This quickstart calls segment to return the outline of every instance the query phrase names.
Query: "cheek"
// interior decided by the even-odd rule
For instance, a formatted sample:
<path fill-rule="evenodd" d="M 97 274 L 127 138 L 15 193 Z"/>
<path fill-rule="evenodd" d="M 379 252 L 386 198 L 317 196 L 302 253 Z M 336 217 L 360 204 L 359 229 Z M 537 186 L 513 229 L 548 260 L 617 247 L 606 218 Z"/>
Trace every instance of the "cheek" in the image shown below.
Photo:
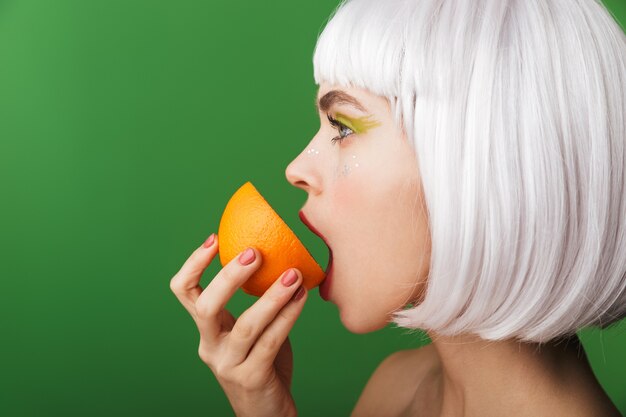
<path fill-rule="evenodd" d="M 336 181 L 341 181 L 344 179 L 350 178 L 355 175 L 358 175 L 363 169 L 363 164 L 361 160 L 362 158 L 355 153 L 349 153 L 337 159 L 337 160 L 333 167 L 333 179 Z"/>
<path fill-rule="evenodd" d="M 352 180 L 341 179 L 335 182 L 333 189 L 332 207 L 331 211 L 340 219 L 342 224 L 346 226 L 346 220 L 350 219 L 358 215 L 358 209 L 362 195 L 363 189 L 357 182 Z"/>
<path fill-rule="evenodd" d="M 347 210 L 349 215 L 357 215 L 360 211 L 367 210 L 368 206 L 364 200 L 371 200 L 371 193 L 368 193 L 368 186 L 372 184 L 372 177 L 375 173 L 371 172 L 373 164 L 367 162 L 367 156 L 357 152 L 348 153 L 337 160 L 333 167 L 333 192 L 334 196 L 333 200 L 336 209 L 345 215 Z"/>

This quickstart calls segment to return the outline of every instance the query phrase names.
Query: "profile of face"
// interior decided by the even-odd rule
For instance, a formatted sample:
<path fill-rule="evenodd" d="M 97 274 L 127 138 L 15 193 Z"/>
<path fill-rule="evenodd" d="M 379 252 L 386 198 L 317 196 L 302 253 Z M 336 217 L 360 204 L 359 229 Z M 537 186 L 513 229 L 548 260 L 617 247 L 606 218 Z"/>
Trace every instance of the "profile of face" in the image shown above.
<path fill-rule="evenodd" d="M 423 294 L 429 269 L 431 244 L 426 211 L 416 155 L 405 133 L 395 122 L 388 100 L 364 89 L 321 83 L 317 98 L 320 129 L 303 150 L 286 168 L 285 174 L 291 184 L 306 191 L 308 196 L 302 211 L 310 224 L 324 237 L 332 253 L 332 275 L 328 297 L 338 308 L 343 325 L 352 333 L 367 333 L 385 327 L 392 313 L 411 302 L 419 302 Z"/>

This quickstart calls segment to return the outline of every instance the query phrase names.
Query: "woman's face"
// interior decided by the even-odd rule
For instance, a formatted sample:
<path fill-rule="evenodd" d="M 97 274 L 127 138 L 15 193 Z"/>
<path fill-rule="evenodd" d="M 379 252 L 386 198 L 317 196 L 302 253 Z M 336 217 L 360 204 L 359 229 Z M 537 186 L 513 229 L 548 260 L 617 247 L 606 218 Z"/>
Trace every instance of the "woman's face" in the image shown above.
<path fill-rule="evenodd" d="M 291 184 L 306 191 L 308 198 L 302 210 L 310 224 L 324 237 L 332 252 L 332 275 L 328 297 L 339 309 L 342 322 L 346 328 L 354 333 L 366 333 L 382 328 L 389 322 L 391 312 L 422 297 L 430 261 L 430 239 L 416 156 L 405 134 L 395 123 L 387 100 L 364 89 L 334 85 L 321 84 L 317 99 L 321 127 L 305 149 L 286 167 L 286 176 Z"/>

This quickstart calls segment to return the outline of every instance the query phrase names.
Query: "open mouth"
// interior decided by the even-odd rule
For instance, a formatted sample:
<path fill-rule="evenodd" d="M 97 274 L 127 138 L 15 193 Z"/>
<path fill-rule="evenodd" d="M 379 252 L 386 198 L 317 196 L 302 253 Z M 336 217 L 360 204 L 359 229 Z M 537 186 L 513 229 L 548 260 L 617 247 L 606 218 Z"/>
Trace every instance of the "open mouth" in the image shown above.
<path fill-rule="evenodd" d="M 306 217 L 303 212 L 304 211 L 299 211 L 299 216 L 302 222 L 316 235 L 323 240 L 327 247 L 329 251 L 329 258 L 327 266 L 325 272 L 328 275 L 329 270 L 332 264 L 332 250 L 325 237 L 313 226 L 311 224 Z"/>
<path fill-rule="evenodd" d="M 328 277 L 330 270 L 330 269 L 332 265 L 333 259 L 332 251 L 329 247 L 329 257 L 327 266 L 325 272 Z"/>

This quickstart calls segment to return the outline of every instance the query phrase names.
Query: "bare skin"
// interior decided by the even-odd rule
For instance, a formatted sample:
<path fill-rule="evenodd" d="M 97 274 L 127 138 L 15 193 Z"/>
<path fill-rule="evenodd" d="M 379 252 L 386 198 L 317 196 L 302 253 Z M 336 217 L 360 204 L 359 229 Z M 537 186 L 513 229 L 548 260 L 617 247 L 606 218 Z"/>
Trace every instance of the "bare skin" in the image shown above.
<path fill-rule="evenodd" d="M 598 382 L 590 366 L 584 350 L 577 336 L 553 341 L 544 344 L 524 343 L 512 340 L 493 342 L 488 342 L 473 336 L 442 337 L 431 334 L 439 370 L 438 379 L 442 399 L 441 412 L 436 415 L 449 416 L 529 416 L 554 415 L 612 417 L 621 415 Z"/>
<path fill-rule="evenodd" d="M 392 312 L 417 297 L 423 290 L 429 267 L 430 237 L 415 152 L 403 131 L 395 123 L 387 100 L 364 89 L 322 84 L 318 92 L 319 130 L 301 152 L 286 168 L 285 175 L 290 184 L 307 192 L 308 198 L 302 210 L 311 224 L 324 236 L 333 254 L 333 277 L 328 300 L 337 306 L 343 325 L 352 333 L 363 334 L 385 327 Z M 340 129 L 329 122 L 329 116 L 354 127 Z M 355 105 L 339 93 L 348 95 L 360 104 Z M 343 136 L 343 141 L 332 140 Z"/>
<path fill-rule="evenodd" d="M 352 417 L 376 416 L 401 417 L 418 416 L 422 417 L 533 416 L 620 417 L 620 413 L 603 390 L 595 377 L 577 337 L 541 345 L 509 341 L 489 342 L 473 337 L 442 337 L 429 333 L 434 342 L 419 349 L 396 352 L 385 360 L 372 375 L 353 411 Z"/>

